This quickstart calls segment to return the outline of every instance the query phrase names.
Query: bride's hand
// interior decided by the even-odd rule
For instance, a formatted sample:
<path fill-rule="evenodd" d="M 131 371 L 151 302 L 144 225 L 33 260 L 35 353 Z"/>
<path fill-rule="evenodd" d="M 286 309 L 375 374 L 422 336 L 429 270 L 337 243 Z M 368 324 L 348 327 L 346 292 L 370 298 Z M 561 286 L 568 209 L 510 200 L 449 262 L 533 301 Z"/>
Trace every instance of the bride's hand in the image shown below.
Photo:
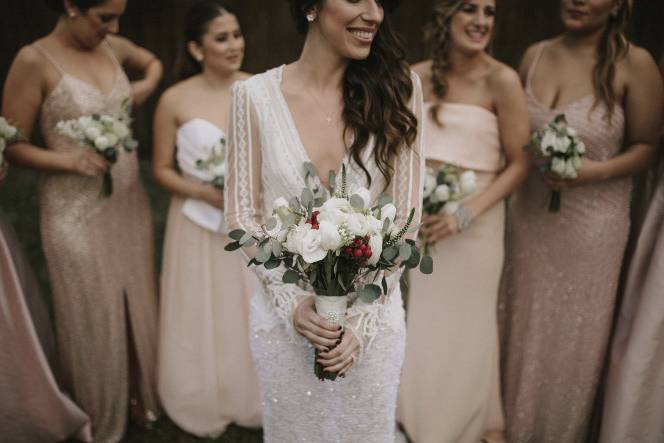
<path fill-rule="evenodd" d="M 317 361 L 325 367 L 324 371 L 329 372 L 335 372 L 342 375 L 354 364 L 360 350 L 360 345 L 359 341 L 351 329 L 346 329 L 343 335 L 341 343 L 331 351 L 319 353 L 319 357 Z"/>
<path fill-rule="evenodd" d="M 314 297 L 311 297 L 301 302 L 296 308 L 293 315 L 293 324 L 297 332 L 306 338 L 320 351 L 326 351 L 336 345 L 341 337 L 342 331 L 341 327 L 330 322 L 315 312 L 314 305 Z"/>

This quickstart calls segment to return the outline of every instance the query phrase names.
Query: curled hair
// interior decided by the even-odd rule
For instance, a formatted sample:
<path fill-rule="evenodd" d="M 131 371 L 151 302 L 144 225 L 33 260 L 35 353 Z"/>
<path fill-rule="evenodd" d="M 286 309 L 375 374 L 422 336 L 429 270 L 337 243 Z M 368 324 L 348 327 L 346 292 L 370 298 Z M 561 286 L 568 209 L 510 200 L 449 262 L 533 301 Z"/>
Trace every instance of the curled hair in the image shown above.
<path fill-rule="evenodd" d="M 83 13 L 87 12 L 90 8 L 98 6 L 104 3 L 109 0 L 70 0 L 70 3 L 78 8 Z M 66 12 L 64 4 L 64 0 L 45 0 L 46 5 L 52 10 L 65 15 Z"/>
<path fill-rule="evenodd" d="M 463 0 L 440 0 L 435 5 L 428 24 L 425 31 L 425 38 L 428 43 L 432 45 L 432 50 L 431 54 L 432 62 L 431 82 L 433 91 L 438 100 L 429 110 L 431 119 L 438 125 L 442 125 L 439 116 L 440 103 L 446 95 L 449 87 L 446 75 L 450 67 L 449 54 L 452 43 L 450 32 L 451 22 L 454 15 L 459 12 L 464 2 Z"/>
<path fill-rule="evenodd" d="M 209 26 L 212 21 L 218 17 L 225 14 L 231 14 L 237 17 L 234 11 L 222 0 L 196 0 L 189 9 L 186 15 L 185 22 L 185 42 L 187 43 L 192 41 L 201 46 L 204 35 L 208 32 Z M 180 78 L 186 78 L 202 72 L 201 64 L 191 56 L 185 44 L 183 61 L 180 70 Z"/>
<path fill-rule="evenodd" d="M 611 15 L 597 47 L 597 61 L 593 69 L 593 80 L 594 92 L 596 99 L 595 106 L 600 101 L 604 102 L 608 109 L 608 118 L 610 119 L 615 109 L 616 101 L 614 86 L 616 71 L 616 63 L 620 60 L 626 57 L 629 49 L 629 42 L 626 35 L 626 31 L 630 20 L 633 6 L 633 0 L 622 0 L 621 7 L 615 15 Z"/>
<path fill-rule="evenodd" d="M 375 36 L 369 56 L 362 60 L 350 60 L 342 80 L 344 135 L 353 141 L 348 149 L 352 159 L 364 172 L 369 183 L 373 180 L 362 160 L 361 155 L 363 149 L 373 137 L 375 143 L 374 154 L 376 163 L 389 186 L 394 171 L 391 161 L 402 149 L 406 149 L 412 145 L 417 135 L 417 119 L 408 106 L 413 92 L 413 86 L 403 44 L 392 28 L 389 16 L 386 15 Z M 309 27 L 305 16 L 306 12 L 316 5 L 322 4 L 323 0 L 289 0 L 292 14 L 299 31 L 305 34 Z M 382 0 L 382 5 L 386 13 L 393 11 L 399 5 L 397 0 Z"/>

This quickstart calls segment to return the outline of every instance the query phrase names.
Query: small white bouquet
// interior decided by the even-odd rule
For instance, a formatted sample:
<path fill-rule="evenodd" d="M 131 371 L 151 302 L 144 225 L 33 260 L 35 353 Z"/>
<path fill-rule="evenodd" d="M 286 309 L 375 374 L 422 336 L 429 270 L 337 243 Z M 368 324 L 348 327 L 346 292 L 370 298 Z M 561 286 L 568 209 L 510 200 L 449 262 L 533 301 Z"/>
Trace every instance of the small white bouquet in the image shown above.
<path fill-rule="evenodd" d="M 7 145 L 16 142 L 22 138 L 21 134 L 17 127 L 10 124 L 4 117 L 0 117 L 0 170 L 2 170 L 4 163 L 4 151 Z"/>
<path fill-rule="evenodd" d="M 396 224 L 396 208 L 387 196 L 374 203 L 370 202 L 370 191 L 363 187 L 350 192 L 347 188 L 346 170 L 344 165 L 339 189 L 331 188 L 330 195 L 319 186 L 303 188 L 300 196 L 289 199 L 279 198 L 274 202 L 272 215 L 260 232 L 252 233 L 234 229 L 229 235 L 234 241 L 225 246 L 228 251 L 236 250 L 243 246 L 257 246 L 256 256 L 248 264 L 273 269 L 283 265 L 287 269 L 282 278 L 285 283 L 297 283 L 301 281 L 311 286 L 316 295 L 316 310 L 320 315 L 341 326 L 344 322 L 349 294 L 356 293 L 366 302 L 373 302 L 388 290 L 385 272 L 402 266 L 408 269 L 418 267 L 426 275 L 433 271 L 432 257 L 422 257 L 413 240 L 403 238 L 411 228 L 415 209 L 411 210 L 408 218 L 399 228 Z M 319 379 L 335 379 L 337 375 L 324 372 L 320 364 L 316 363 L 314 370 Z M 314 165 L 306 162 L 307 180 L 316 175 Z M 332 187 L 336 182 L 335 174 L 331 171 L 329 182 Z M 375 283 L 382 277 L 380 284 Z"/>
<path fill-rule="evenodd" d="M 196 160 L 196 168 L 205 173 L 208 177 L 208 182 L 220 190 L 223 190 L 225 181 L 226 167 L 226 139 L 222 137 L 215 145 L 211 147 L 209 154 L 206 158 Z"/>
<path fill-rule="evenodd" d="M 427 166 L 424 183 L 423 200 L 423 213 L 430 215 L 439 214 L 441 211 L 452 216 L 459 208 L 459 202 L 477 191 L 477 184 L 475 171 L 470 170 L 466 170 L 458 166 L 450 164 L 443 164 L 437 170 Z M 427 242 L 424 247 L 425 253 L 428 253 L 432 245 Z"/>
<path fill-rule="evenodd" d="M 581 167 L 586 151 L 585 143 L 579 138 L 575 129 L 568 126 L 565 114 L 558 114 L 553 121 L 533 133 L 531 141 L 525 148 L 539 161 L 540 169 L 544 172 L 550 172 L 564 179 L 572 179 L 576 178 Z M 553 189 L 548 210 L 554 213 L 560 212 L 561 202 L 561 192 Z"/>
<path fill-rule="evenodd" d="M 130 108 L 126 102 L 118 115 L 105 115 L 95 114 L 58 122 L 56 126 L 56 132 L 76 140 L 83 148 L 92 149 L 112 164 L 116 163 L 122 150 L 129 153 L 137 148 L 138 143 L 132 136 L 131 127 Z M 112 177 L 110 170 L 104 173 L 102 187 L 100 195 L 104 197 L 110 196 L 113 191 Z"/>

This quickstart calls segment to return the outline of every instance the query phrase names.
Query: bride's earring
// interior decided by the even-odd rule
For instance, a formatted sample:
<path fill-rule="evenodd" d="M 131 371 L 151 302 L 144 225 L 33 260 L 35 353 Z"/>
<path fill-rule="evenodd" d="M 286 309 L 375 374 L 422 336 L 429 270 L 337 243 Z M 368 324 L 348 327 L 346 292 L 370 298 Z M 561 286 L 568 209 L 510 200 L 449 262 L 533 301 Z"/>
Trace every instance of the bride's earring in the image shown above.
<path fill-rule="evenodd" d="M 311 22 L 315 21 L 316 17 L 317 16 L 313 13 L 310 13 L 306 15 L 306 17 L 307 21 L 311 23 Z"/>

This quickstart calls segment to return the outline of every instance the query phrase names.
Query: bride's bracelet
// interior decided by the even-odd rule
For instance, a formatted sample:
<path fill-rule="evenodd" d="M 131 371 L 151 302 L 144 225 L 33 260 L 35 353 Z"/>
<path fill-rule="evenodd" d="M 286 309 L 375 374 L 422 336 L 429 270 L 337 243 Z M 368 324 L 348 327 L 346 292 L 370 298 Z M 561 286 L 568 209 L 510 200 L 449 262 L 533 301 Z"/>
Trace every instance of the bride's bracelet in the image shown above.
<path fill-rule="evenodd" d="M 463 232 L 468 230 L 470 228 L 472 220 L 471 214 L 467 207 L 462 204 L 460 204 L 457 209 L 454 213 L 456 219 L 459 232 Z"/>

